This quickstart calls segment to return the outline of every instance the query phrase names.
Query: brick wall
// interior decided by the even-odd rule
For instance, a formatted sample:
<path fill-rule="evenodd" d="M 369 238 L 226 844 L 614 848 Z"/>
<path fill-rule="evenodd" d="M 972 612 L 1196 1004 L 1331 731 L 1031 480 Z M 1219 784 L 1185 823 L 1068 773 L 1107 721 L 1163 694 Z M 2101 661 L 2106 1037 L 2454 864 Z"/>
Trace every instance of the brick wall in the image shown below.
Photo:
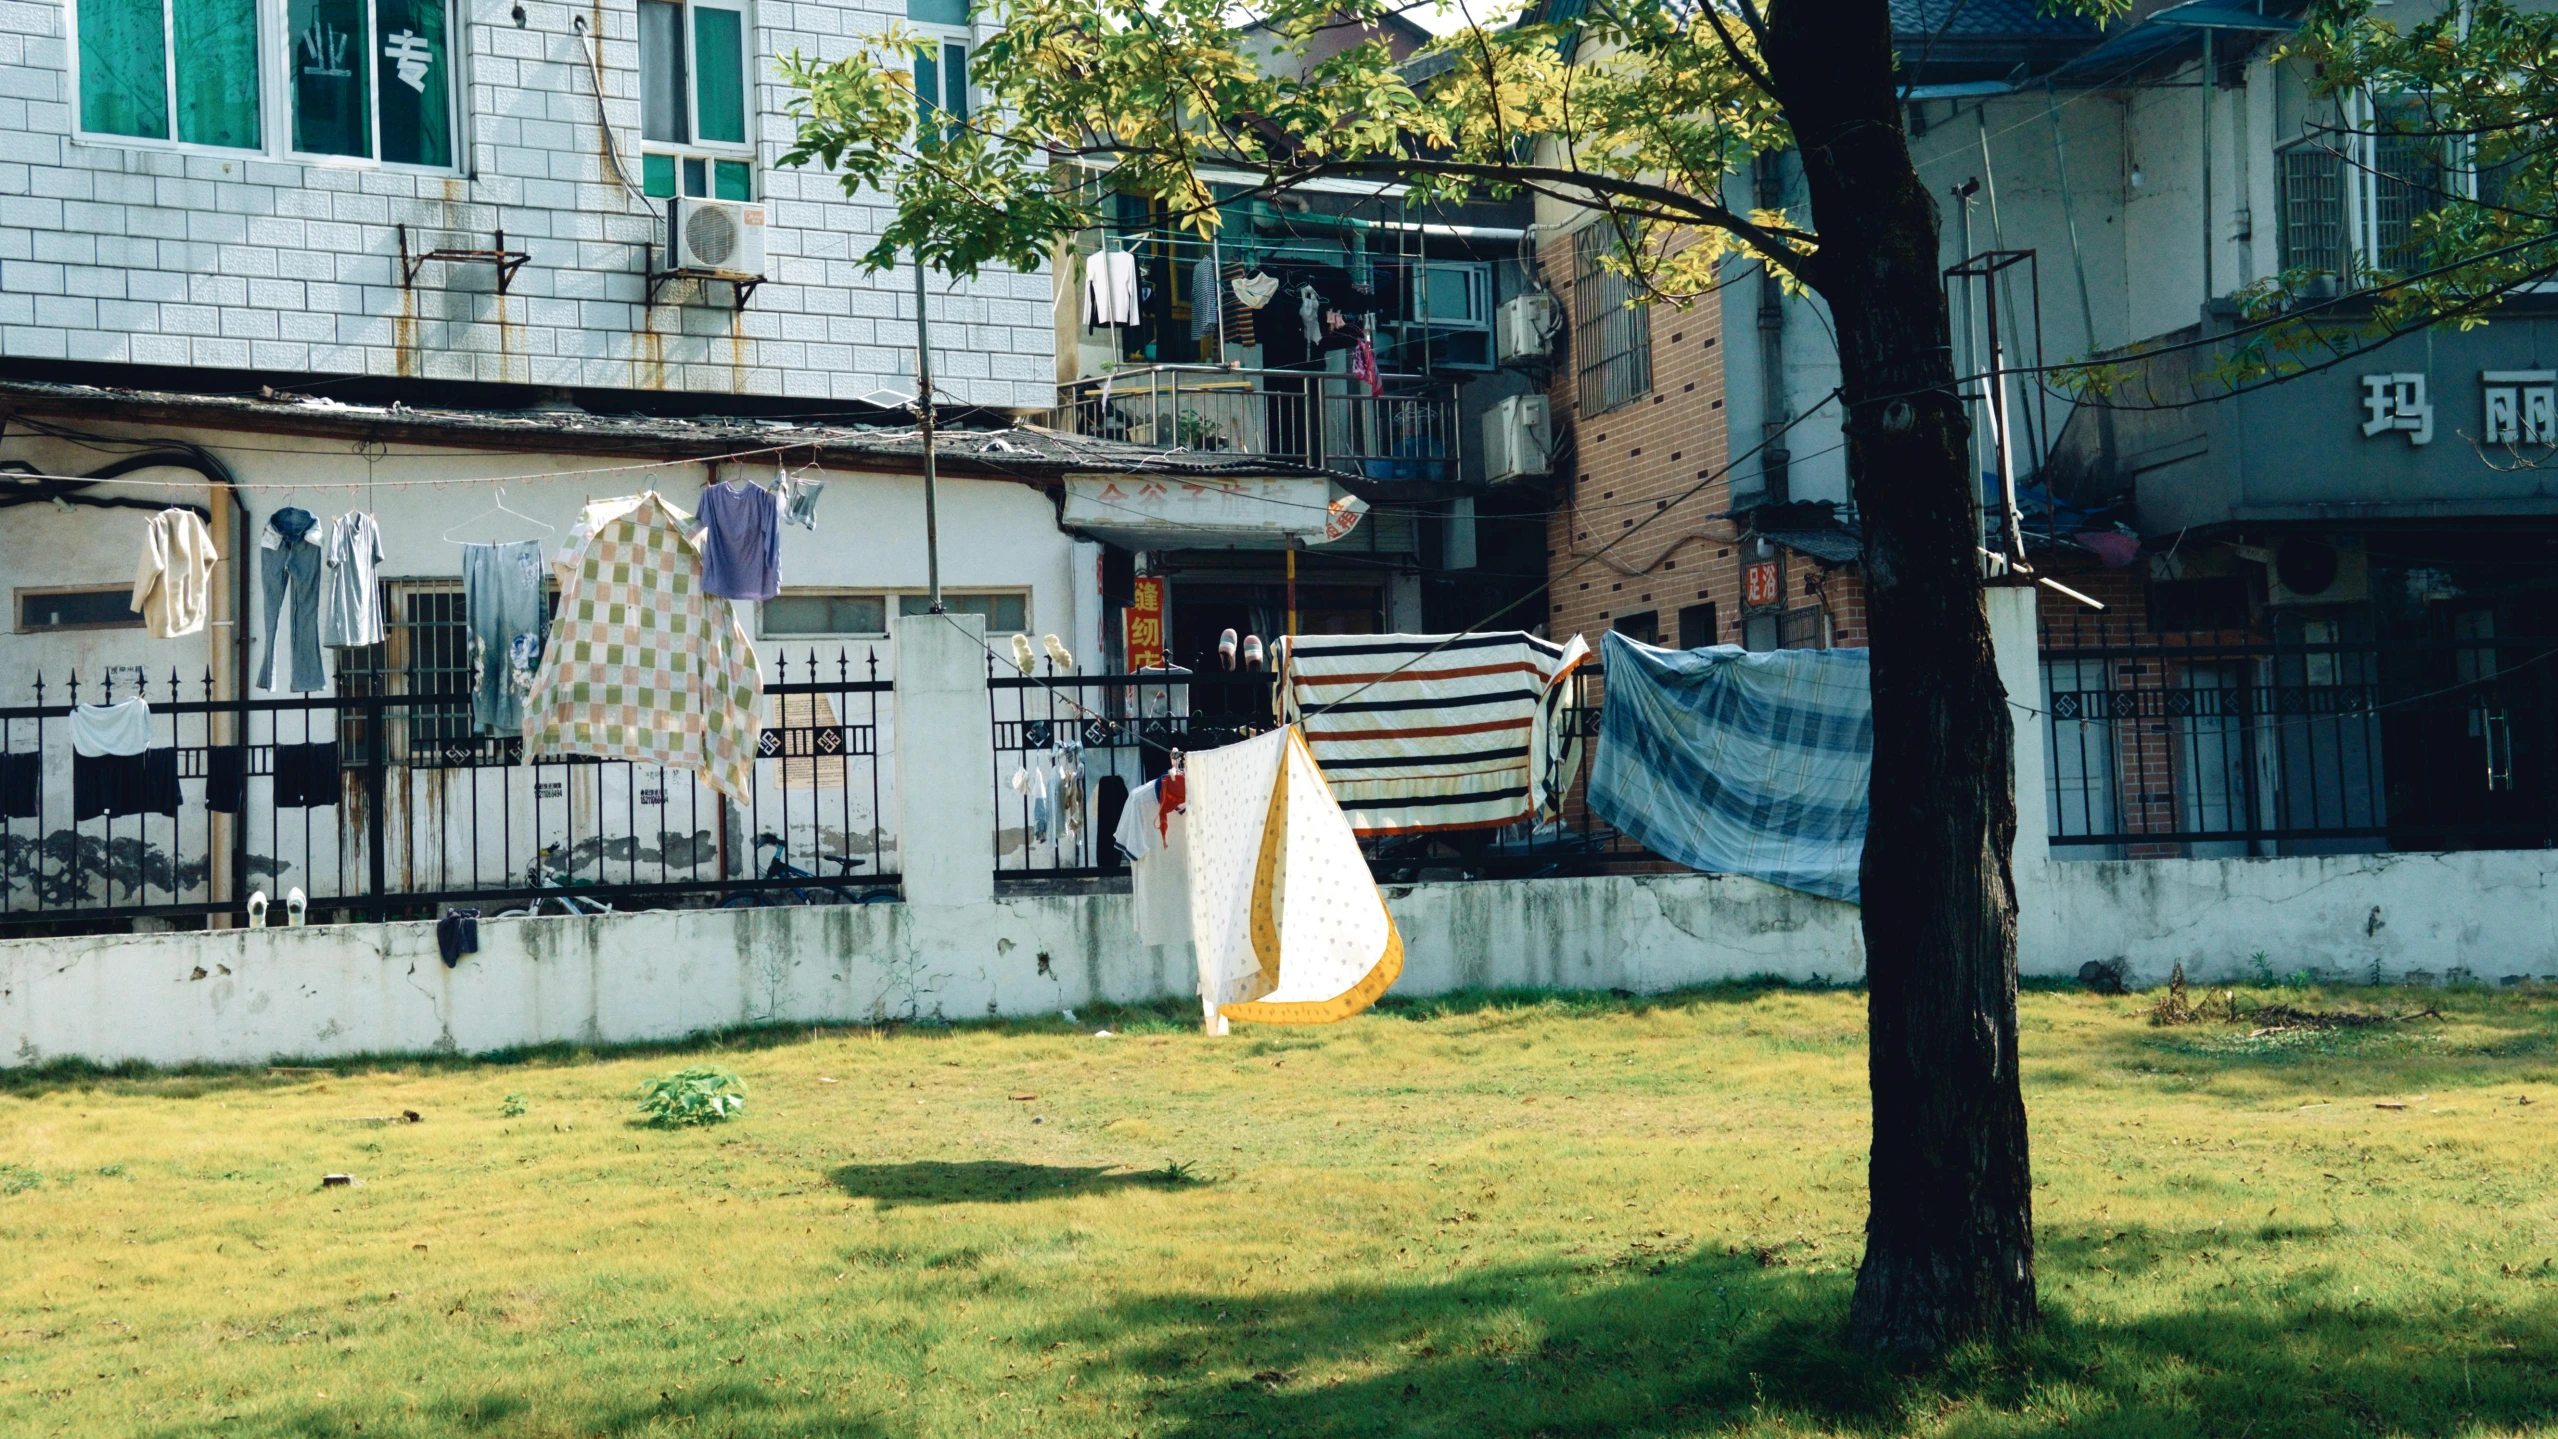
<path fill-rule="evenodd" d="M 468 175 L 438 175 L 358 163 L 295 161 L 271 154 L 75 139 L 73 62 L 61 3 L 0 3 L 0 352 L 9 357 L 602 387 L 849 397 L 911 383 L 913 275 L 865 275 L 856 261 L 882 227 L 882 205 L 849 201 L 829 175 L 777 167 L 792 132 L 774 57 L 796 50 L 831 59 L 905 14 L 902 5 L 768 1 L 751 12 L 758 197 L 769 207 L 767 283 L 741 315 L 728 305 L 729 286 L 680 282 L 642 303 L 664 204 L 629 194 L 608 169 L 594 83 L 574 16 L 602 29 L 603 113 L 637 185 L 639 105 L 634 7 L 526 2 L 520 28 L 507 0 L 459 0 Z M 964 402 L 1020 408 L 1050 405 L 1054 346 L 1048 277 L 995 272 L 935 299 L 936 382 Z M 493 293 L 489 266 L 429 266 L 414 290 L 402 288 L 395 224 L 472 234 L 476 248 L 497 228 L 532 257 L 504 296 Z M 267 130 L 285 128 L 270 103 Z"/>
<path fill-rule="evenodd" d="M 1597 637 L 1628 615 L 1654 614 L 1662 643 L 1679 644 L 1681 611 L 1712 604 L 1716 643 L 1739 643 L 1742 636 L 1742 570 L 1752 546 L 1722 514 L 1730 508 L 1730 479 L 1720 474 L 1728 458 L 1720 307 L 1706 299 L 1686 309 L 1656 305 L 1650 317 L 1652 386 L 1630 404 L 1596 416 L 1582 416 L 1577 410 L 1577 357 L 1565 353 L 1550 394 L 1559 433 L 1572 436 L 1560 501 L 1548 524 L 1549 634 Z M 1853 568 L 1825 569 L 1806 556 L 1786 555 L 1786 607 L 1825 610 L 1833 645 L 1863 645 L 1866 633 L 1862 577 Z M 1572 291 L 1574 241 L 1567 235 L 1540 246 L 1542 275 L 1576 322 L 1581 314 Z M 1656 512 L 1662 515 L 1603 555 L 1599 550 Z M 1711 481 L 1690 497 L 1678 498 L 1701 480 Z"/>

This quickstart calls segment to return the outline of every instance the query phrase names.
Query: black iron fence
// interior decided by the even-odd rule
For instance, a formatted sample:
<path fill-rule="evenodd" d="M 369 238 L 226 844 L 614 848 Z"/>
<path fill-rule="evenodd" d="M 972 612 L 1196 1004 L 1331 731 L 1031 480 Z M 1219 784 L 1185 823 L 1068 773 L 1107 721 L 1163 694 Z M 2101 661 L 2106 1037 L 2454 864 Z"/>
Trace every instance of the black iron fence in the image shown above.
<path fill-rule="evenodd" d="M 338 668 L 338 694 L 215 700 L 211 678 L 151 680 L 131 671 L 32 684 L 34 704 L 0 709 L 0 927 L 235 914 L 253 892 L 303 891 L 317 916 L 421 918 L 450 903 L 572 908 L 854 901 L 888 891 L 899 877 L 881 758 L 887 734 L 876 655 L 778 655 L 769 667 L 752 795 L 727 800 L 686 770 L 583 756 L 524 757 L 520 736 L 473 733 L 469 690 L 410 681 L 445 678 L 459 666 L 377 666 L 352 651 Z M 74 707 L 140 698 L 149 706 L 147 743 L 138 755 L 82 755 L 74 733 Z"/>
<path fill-rule="evenodd" d="M 2481 615 L 2450 618 L 2420 637 L 2388 640 L 2346 638 L 2336 620 L 2278 625 L 2270 638 L 2225 632 L 2147 634 L 2130 625 L 2083 618 L 2045 628 L 2041 649 L 2051 842 L 2076 857 L 2219 857 L 2371 851 L 2543 847 L 2558 841 L 2558 693 L 2551 682 L 2558 637 L 2501 633 Z"/>
<path fill-rule="evenodd" d="M 1210 750 L 1265 731 L 1277 723 L 1274 678 L 1266 672 L 1071 675 L 1042 660 L 1030 675 L 989 663 L 997 825 L 995 838 L 998 881 L 1077 879 L 1125 872 L 1125 861 L 1110 840 L 1129 793 L 1167 771 L 1174 753 Z M 1583 799 L 1588 757 L 1598 737 L 1600 676 L 1587 665 L 1566 680 L 1574 695 L 1563 716 L 1566 735 L 1582 740 L 1582 757 L 1556 818 L 1493 829 L 1373 837 L 1362 842 L 1380 882 L 1570 874 L 1640 863 L 1660 863 L 1592 815 Z"/>

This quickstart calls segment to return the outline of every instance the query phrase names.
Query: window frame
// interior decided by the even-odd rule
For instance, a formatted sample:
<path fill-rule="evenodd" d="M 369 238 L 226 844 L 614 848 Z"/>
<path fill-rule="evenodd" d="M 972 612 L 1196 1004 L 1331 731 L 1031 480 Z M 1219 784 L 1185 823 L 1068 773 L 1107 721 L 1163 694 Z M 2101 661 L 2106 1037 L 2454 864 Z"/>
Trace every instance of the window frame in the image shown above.
<path fill-rule="evenodd" d="M 992 614 L 988 616 L 989 626 L 985 632 L 989 637 L 1037 633 L 1036 613 L 1033 602 L 1035 591 L 1030 587 L 992 586 L 956 588 L 944 586 L 941 594 L 946 604 L 953 599 L 1019 597 L 1022 607 L 1022 625 L 1020 629 L 994 628 Z M 909 616 L 903 607 L 907 601 L 924 599 L 929 592 L 916 589 L 892 589 L 885 592 L 890 600 L 890 621 Z"/>
<path fill-rule="evenodd" d="M 26 622 L 26 601 L 32 597 L 48 595 L 75 595 L 112 594 L 124 600 L 130 609 L 133 584 L 128 581 L 121 583 L 99 583 L 19 586 L 12 590 L 12 633 L 31 636 L 84 632 L 97 632 L 145 628 L 147 621 L 144 613 L 133 611 L 130 618 L 94 623 L 29 626 Z"/>
<path fill-rule="evenodd" d="M 726 199 L 731 203 L 756 203 L 761 197 L 762 168 L 759 162 L 758 119 L 757 24 L 751 0 L 671 0 L 681 11 L 683 77 L 681 89 L 686 140 L 679 142 L 648 139 L 643 115 L 637 148 L 640 159 L 642 188 L 646 192 L 648 156 L 667 156 L 674 161 L 674 191 L 667 196 L 649 192 L 649 199 Z M 701 138 L 700 93 L 701 74 L 697 36 L 697 11 L 708 8 L 738 16 L 742 141 L 712 141 Z M 742 198 L 718 196 L 718 165 L 722 160 L 747 166 L 747 195 Z M 701 195 L 689 194 L 684 185 L 684 161 L 695 158 L 704 162 L 705 190 Z M 644 93 L 647 80 L 635 5 L 634 51 L 640 83 Z"/>
<path fill-rule="evenodd" d="M 955 124 L 964 124 L 977 114 L 974 60 L 976 37 L 971 27 L 909 21 L 909 26 L 917 39 L 933 41 L 935 51 L 930 61 L 934 64 L 938 94 L 930 100 L 939 113 L 949 114 L 948 52 L 955 47 L 961 51 L 966 70 L 961 83 L 963 108 Z M 917 65 L 926 58 L 918 53 L 910 53 L 909 73 L 914 76 Z M 919 136 L 923 118 L 920 106 L 924 103 L 918 75 L 917 84 Z"/>
<path fill-rule="evenodd" d="M 73 144 L 157 151 L 238 161 L 247 159 L 445 177 L 471 177 L 469 20 L 460 0 L 439 0 L 446 10 L 447 57 L 444 67 L 453 160 L 448 166 L 381 160 L 380 89 L 377 72 L 368 82 L 370 156 L 339 155 L 295 149 L 292 137 L 293 111 L 289 70 L 292 41 L 287 0 L 255 0 L 258 145 L 234 147 L 177 139 L 174 0 L 163 0 L 164 83 L 168 88 L 169 138 L 138 136 L 91 130 L 82 123 L 84 86 L 79 40 L 81 0 L 65 0 L 65 61 Z M 369 42 L 375 22 L 374 0 L 361 0 Z M 365 63 L 375 65 L 381 57 L 372 52 Z"/>
<path fill-rule="evenodd" d="M 897 595 L 893 592 L 855 587 L 786 587 L 774 598 L 803 600 L 870 599 L 880 602 L 883 626 L 876 630 L 837 629 L 775 632 L 766 621 L 766 608 L 772 601 L 759 601 L 757 607 L 757 639 L 781 642 L 838 639 L 886 639 L 891 633 L 888 622 L 893 619 Z"/>

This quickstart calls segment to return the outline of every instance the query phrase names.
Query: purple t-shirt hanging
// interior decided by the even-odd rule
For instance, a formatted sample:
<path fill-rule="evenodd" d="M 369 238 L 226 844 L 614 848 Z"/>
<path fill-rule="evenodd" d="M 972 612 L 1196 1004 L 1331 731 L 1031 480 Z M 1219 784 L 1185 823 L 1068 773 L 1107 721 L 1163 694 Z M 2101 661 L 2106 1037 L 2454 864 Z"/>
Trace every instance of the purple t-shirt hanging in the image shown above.
<path fill-rule="evenodd" d="M 773 598 L 779 591 L 779 519 L 777 499 L 771 491 L 751 484 L 734 488 L 716 482 L 702 493 L 699 509 L 704 567 L 704 591 L 711 596 L 753 601 Z"/>

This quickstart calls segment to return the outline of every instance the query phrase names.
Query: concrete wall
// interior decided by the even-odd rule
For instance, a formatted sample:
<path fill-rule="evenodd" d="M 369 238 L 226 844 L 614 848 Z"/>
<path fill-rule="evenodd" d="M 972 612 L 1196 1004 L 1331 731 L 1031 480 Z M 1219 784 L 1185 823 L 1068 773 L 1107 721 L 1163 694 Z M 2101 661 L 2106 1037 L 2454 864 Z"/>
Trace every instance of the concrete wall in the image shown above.
<path fill-rule="evenodd" d="M 428 922 L 0 942 L 0 1064 L 62 1059 L 241 1062 L 393 1051 L 474 1051 L 554 1040 L 591 1043 L 670 1038 L 710 1028 L 756 1023 L 1041 1014 L 1098 1000 L 1140 1001 L 1195 992 L 1187 952 L 1138 945 L 1127 895 L 1011 898 L 973 906 L 902 904 L 663 912 L 480 922 L 482 951 L 447 970 Z M 1769 973 L 1800 981 L 1853 980 L 1862 970 L 1854 909 L 1747 880 L 1689 875 L 1400 887 L 1389 896 L 1409 951 L 1399 994 L 1522 985 L 1650 991 Z"/>
<path fill-rule="evenodd" d="M 481 922 L 482 952 L 445 969 L 428 923 L 0 942 L 0 1064 L 62 1059 L 237 1062 L 397 1051 L 478 1051 L 529 1043 L 646 1041 L 741 1024 L 1041 1014 L 1092 1002 L 1185 997 L 1194 991 L 1187 953 L 1138 945 L 1126 895 L 1012 898 L 969 907 L 901 904 L 642 913 Z M 2273 973 L 2416 982 L 2558 976 L 2558 865 L 2540 851 L 2466 854 L 2020 865 L 2023 971 L 2064 978 L 2090 959 L 2125 959 L 2145 985 L 2179 962 L 2198 983 L 2253 978 L 2260 949 Z M 1864 960 L 1856 909 L 1743 879 L 1685 874 L 1395 887 L 1388 896 L 1409 951 L 1398 995 L 1515 986 L 1650 991 L 1765 975 L 1801 982 L 1857 981 Z"/>

